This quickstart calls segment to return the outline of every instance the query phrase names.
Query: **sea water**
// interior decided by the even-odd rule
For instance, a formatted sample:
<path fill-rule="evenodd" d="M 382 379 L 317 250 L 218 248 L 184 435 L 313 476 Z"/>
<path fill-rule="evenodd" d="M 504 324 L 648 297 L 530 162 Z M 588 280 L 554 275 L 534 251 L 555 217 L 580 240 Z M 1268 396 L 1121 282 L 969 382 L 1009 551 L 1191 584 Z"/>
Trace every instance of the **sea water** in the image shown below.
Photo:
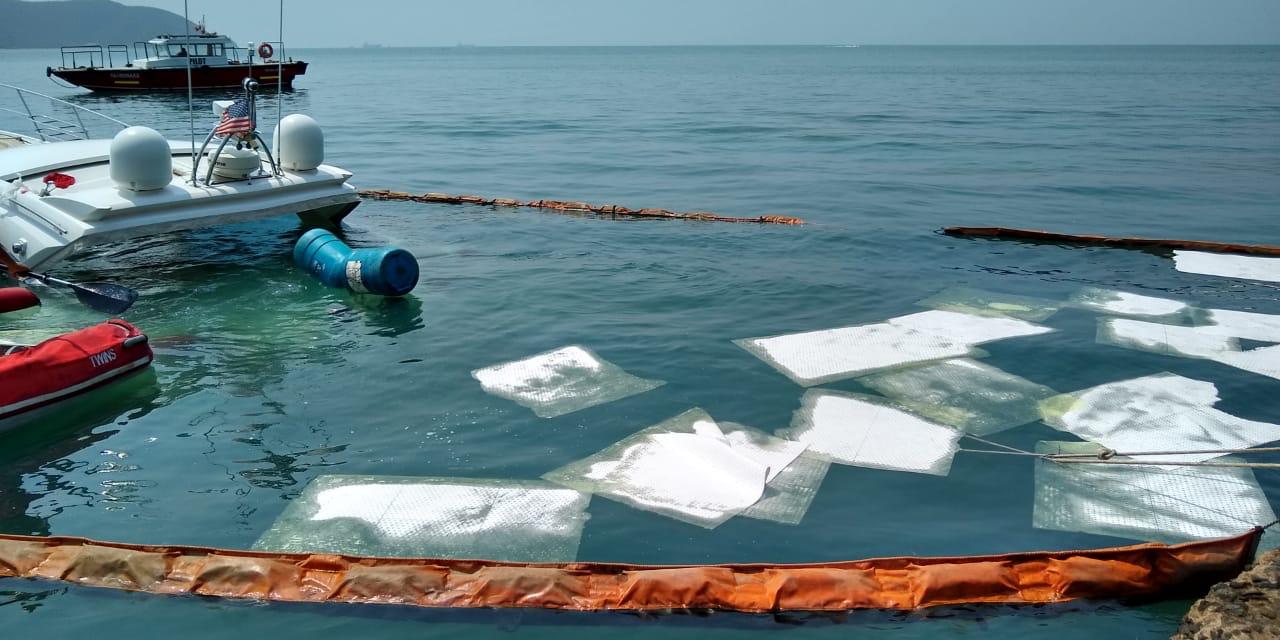
<path fill-rule="evenodd" d="M 616 220 L 480 207 L 366 201 L 347 219 L 345 235 L 355 245 L 396 244 L 419 256 L 423 280 L 410 298 L 388 301 L 325 288 L 292 265 L 289 252 L 302 227 L 292 217 L 145 239 L 95 249 L 56 268 L 66 279 L 109 280 L 137 288 L 142 298 L 125 316 L 153 336 L 156 372 L 30 428 L 0 436 L 0 531 L 76 535 L 122 541 L 249 547 L 316 476 L 331 474 L 533 479 L 690 408 L 770 431 L 787 427 L 806 390 L 731 342 L 738 339 L 873 323 L 919 311 L 916 302 L 955 287 L 1066 302 L 1083 287 L 1116 289 L 1223 309 L 1280 313 L 1280 292 L 1260 284 L 1182 273 L 1161 253 L 947 238 L 936 231 L 947 225 L 1008 225 L 1060 230 L 1280 244 L 1280 47 L 694 48 L 473 48 L 292 51 L 313 65 L 284 98 L 283 113 L 308 112 L 325 128 L 327 160 L 354 172 L 359 187 L 589 201 L 739 215 L 788 214 L 810 221 L 801 227 Z M 1167 637 L 1189 605 L 1185 600 L 1132 607 L 1113 603 L 811 619 L 798 626 L 750 616 L 666 617 L 499 612 L 429 612 L 375 607 L 271 605 L 86 590 L 57 582 L 0 581 L 0 625 L 11 636 L 483 638 L 518 629 L 530 637 L 736 637 L 740 635 L 1058 638 L 1082 636 Z M 592 501 L 578 556 L 582 560 L 670 563 L 819 561 L 906 554 L 966 554 L 1127 544 L 1133 540 L 1032 528 L 1036 470 L 1026 458 L 959 452 L 947 477 L 832 465 L 800 525 L 736 517 L 711 531 L 603 499 Z M 1250 420 L 1280 422 L 1277 380 L 1207 360 L 1178 358 L 1097 344 L 1097 314 L 1071 306 L 1040 322 L 1055 332 L 985 344 L 985 364 L 1064 392 L 1167 371 L 1216 384 L 1222 411 Z M 668 382 L 652 391 L 546 420 L 482 389 L 471 370 L 577 344 L 636 376 Z M 189 136 L 186 100 L 178 95 L 96 95 L 52 85 L 43 75 L 57 51 L 0 51 L 0 80 L 40 90 L 182 140 Z M 61 292 L 43 292 L 44 308 L 0 321 L 6 334 L 37 337 L 99 320 Z M 1064 435 L 1037 421 L 993 436 L 1023 449 Z M 213 126 L 212 93 L 196 96 L 197 137 Z M 1258 480 L 1280 508 L 1280 474 L 1260 470 Z M 840 392 L 873 393 L 852 379 L 821 385 Z M 274 96 L 260 101 L 261 119 L 274 119 Z"/>

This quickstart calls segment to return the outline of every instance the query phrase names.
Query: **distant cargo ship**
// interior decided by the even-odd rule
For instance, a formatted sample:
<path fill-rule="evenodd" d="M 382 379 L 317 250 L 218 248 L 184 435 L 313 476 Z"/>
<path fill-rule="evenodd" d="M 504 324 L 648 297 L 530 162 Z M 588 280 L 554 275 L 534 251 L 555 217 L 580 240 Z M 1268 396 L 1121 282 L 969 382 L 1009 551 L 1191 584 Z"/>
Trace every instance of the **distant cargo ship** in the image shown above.
<path fill-rule="evenodd" d="M 277 52 L 271 43 L 261 43 L 256 49 L 240 47 L 228 37 L 210 32 L 199 25 L 192 35 L 161 35 L 149 41 L 133 43 L 132 56 L 127 45 L 86 45 L 62 47 L 62 66 L 46 68 L 47 74 L 93 91 L 165 90 L 187 89 L 189 60 L 192 87 L 198 89 L 238 88 L 246 77 L 251 77 L 265 88 L 273 88 L 278 84 L 290 89 L 296 76 L 305 74 L 307 62 L 281 59 L 283 52 Z"/>

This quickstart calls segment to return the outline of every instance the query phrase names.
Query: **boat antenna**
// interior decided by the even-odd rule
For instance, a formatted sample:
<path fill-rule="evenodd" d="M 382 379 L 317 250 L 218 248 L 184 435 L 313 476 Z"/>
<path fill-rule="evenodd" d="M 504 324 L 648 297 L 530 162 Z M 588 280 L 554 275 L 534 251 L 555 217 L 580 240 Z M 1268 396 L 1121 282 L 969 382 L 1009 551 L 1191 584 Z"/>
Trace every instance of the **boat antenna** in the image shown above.
<path fill-rule="evenodd" d="M 279 0 L 279 31 L 278 35 L 280 47 L 280 51 L 277 55 L 277 118 L 276 131 L 280 132 L 280 125 L 282 117 L 282 103 L 283 99 L 282 82 L 283 84 L 282 62 L 284 55 L 283 32 L 284 0 Z M 274 150 L 278 158 L 279 149 Z M 273 144 L 279 145 L 279 142 L 273 140 Z"/>
<path fill-rule="evenodd" d="M 193 90 L 191 64 L 191 52 L 184 47 L 182 49 L 188 53 L 185 57 L 188 94 L 189 128 L 189 134 L 192 171 L 191 180 L 194 185 L 196 180 L 195 171 L 195 161 L 196 157 L 195 144 L 194 112 L 193 101 Z M 188 8 L 189 0 L 184 0 L 184 16 L 185 44 L 191 44 L 189 13 Z"/>

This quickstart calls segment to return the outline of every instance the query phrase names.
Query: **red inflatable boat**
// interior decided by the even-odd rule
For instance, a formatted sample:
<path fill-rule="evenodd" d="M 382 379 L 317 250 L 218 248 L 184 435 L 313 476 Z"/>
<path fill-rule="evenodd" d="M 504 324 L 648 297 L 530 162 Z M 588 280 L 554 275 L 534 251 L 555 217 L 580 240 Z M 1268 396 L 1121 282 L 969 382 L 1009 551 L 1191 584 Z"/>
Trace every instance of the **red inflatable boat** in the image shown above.
<path fill-rule="evenodd" d="M 124 320 L 111 320 L 101 324 L 55 337 L 30 347 L 12 347 L 0 352 L 0 393 L 0 430 L 13 419 L 25 413 L 63 401 L 116 381 L 134 372 L 143 370 L 152 362 L 153 356 L 145 334 Z"/>
<path fill-rule="evenodd" d="M 40 300 L 34 293 L 27 289 L 20 287 L 8 287 L 4 288 L 0 288 L 0 313 L 4 313 L 21 310 L 40 305 Z"/>

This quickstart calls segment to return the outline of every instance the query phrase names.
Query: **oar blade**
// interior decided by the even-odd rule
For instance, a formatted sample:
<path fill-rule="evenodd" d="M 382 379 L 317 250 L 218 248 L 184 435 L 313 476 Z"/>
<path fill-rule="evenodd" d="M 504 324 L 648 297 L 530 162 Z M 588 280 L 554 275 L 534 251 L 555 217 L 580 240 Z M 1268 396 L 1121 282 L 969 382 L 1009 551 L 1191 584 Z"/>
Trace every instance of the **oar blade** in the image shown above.
<path fill-rule="evenodd" d="M 77 298 L 81 303 L 98 312 L 114 315 L 122 313 L 131 307 L 138 298 L 138 294 L 135 290 L 113 283 L 89 283 L 71 287 Z"/>

